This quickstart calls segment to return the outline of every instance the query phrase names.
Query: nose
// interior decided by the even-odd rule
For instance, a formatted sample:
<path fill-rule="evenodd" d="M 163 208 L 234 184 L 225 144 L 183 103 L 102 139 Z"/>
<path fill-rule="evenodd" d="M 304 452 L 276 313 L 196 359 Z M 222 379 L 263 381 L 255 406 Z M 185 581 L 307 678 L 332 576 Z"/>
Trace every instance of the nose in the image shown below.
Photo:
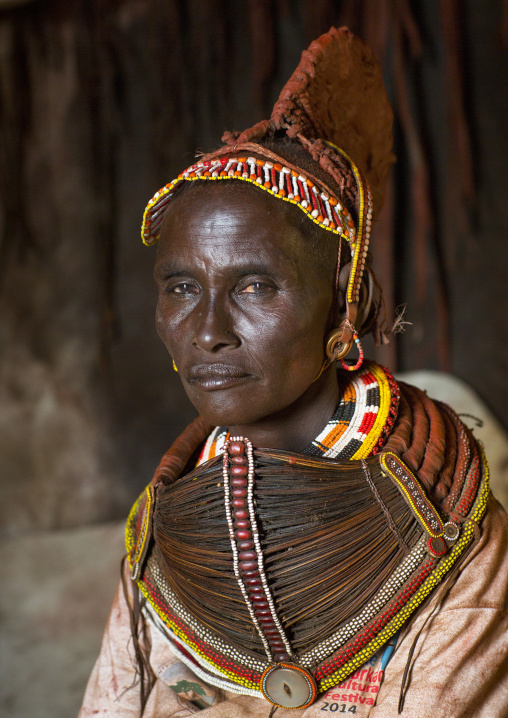
<path fill-rule="evenodd" d="M 203 297 L 196 309 L 196 322 L 194 336 L 194 344 L 201 349 L 207 352 L 215 353 L 226 348 L 234 348 L 240 345 L 240 340 L 234 330 L 234 324 L 232 320 L 231 315 L 226 305 L 226 300 L 218 297 L 212 298 L 207 298 Z"/>

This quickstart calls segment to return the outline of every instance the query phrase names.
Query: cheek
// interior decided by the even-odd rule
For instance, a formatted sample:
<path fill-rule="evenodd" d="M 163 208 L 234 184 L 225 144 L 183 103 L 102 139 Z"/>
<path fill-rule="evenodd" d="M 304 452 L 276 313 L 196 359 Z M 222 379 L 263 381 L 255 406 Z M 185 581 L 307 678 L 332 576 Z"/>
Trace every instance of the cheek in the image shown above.
<path fill-rule="evenodd" d="M 177 323 L 173 314 L 169 312 L 165 306 L 164 298 L 160 297 L 157 304 L 155 314 L 155 322 L 156 330 L 160 338 L 172 356 L 174 355 L 173 348 L 176 343 L 175 337 L 177 330 Z"/>
<path fill-rule="evenodd" d="M 162 314 L 161 310 L 160 301 L 158 301 L 156 306 L 155 313 L 155 323 L 156 329 L 159 335 L 160 336 L 161 336 L 162 326 Z"/>
<path fill-rule="evenodd" d="M 155 324 L 156 330 L 158 334 L 162 341 L 166 344 L 166 332 L 167 324 L 164 319 L 164 315 L 161 307 L 161 303 L 159 299 L 156 307 L 155 316 Z"/>
<path fill-rule="evenodd" d="M 289 311 L 278 310 L 265 313 L 258 322 L 250 322 L 244 331 L 244 337 L 248 344 L 251 355 L 255 357 L 256 361 L 273 375 L 279 374 L 282 381 L 293 379 L 307 367 L 310 371 L 315 370 L 316 363 L 320 364 L 324 356 L 324 336 L 327 318 L 322 315 L 311 312 L 304 308 Z"/>

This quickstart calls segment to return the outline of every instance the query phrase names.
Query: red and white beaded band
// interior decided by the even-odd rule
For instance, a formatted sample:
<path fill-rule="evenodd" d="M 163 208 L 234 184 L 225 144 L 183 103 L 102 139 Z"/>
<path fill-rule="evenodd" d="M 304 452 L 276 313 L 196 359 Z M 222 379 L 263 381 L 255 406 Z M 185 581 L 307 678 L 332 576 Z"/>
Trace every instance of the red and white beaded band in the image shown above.
<path fill-rule="evenodd" d="M 357 183 L 359 200 L 357 229 L 346 206 L 314 177 L 310 177 L 285 163 L 252 156 L 219 156 L 198 162 L 186 169 L 175 179 L 160 189 L 149 201 L 144 212 L 141 233 L 144 244 L 150 246 L 158 241 L 165 212 L 174 194 L 184 181 L 238 179 L 253 184 L 277 198 L 298 206 L 312 221 L 324 229 L 345 239 L 351 248 L 352 265 L 347 292 L 347 303 L 352 304 L 358 303 L 361 281 L 365 267 L 372 219 L 372 203 L 370 189 L 350 157 L 338 148 L 334 148 L 350 163 Z"/>
<path fill-rule="evenodd" d="M 223 452 L 223 473 L 225 509 L 232 549 L 234 572 L 253 623 L 260 637 L 269 661 L 281 662 L 291 660 L 293 653 L 277 614 L 264 569 L 262 552 L 256 518 L 253 493 L 254 481 L 254 465 L 252 443 L 243 437 L 231 437 L 225 444 Z"/>

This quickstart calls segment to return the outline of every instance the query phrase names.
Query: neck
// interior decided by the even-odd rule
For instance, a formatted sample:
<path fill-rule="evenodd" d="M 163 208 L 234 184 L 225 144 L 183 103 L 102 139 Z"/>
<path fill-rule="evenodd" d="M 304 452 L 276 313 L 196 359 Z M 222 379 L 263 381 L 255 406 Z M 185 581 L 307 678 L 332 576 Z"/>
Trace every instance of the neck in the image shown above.
<path fill-rule="evenodd" d="M 270 448 L 294 452 L 300 452 L 317 436 L 332 416 L 340 400 L 340 393 L 337 381 L 337 374 L 335 368 L 331 367 L 321 375 L 297 401 L 283 411 L 252 424 L 230 426 L 229 431 L 232 436 L 243 436 L 249 439 L 255 447 Z"/>

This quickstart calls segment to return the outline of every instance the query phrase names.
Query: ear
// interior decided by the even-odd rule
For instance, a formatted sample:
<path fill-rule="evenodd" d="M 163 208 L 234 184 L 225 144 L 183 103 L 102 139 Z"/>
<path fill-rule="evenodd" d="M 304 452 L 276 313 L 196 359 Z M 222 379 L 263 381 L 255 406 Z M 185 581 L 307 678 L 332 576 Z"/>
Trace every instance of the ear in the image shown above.
<path fill-rule="evenodd" d="M 358 311 L 355 322 L 355 327 L 360 334 L 361 329 L 368 318 L 371 310 L 375 289 L 375 285 L 371 269 L 366 266 L 362 279 L 360 290 L 358 305 Z M 346 297 L 349 280 L 352 267 L 352 263 L 348 262 L 340 270 L 338 282 L 336 307 L 333 319 L 333 326 L 337 328 L 346 317 Z"/>
<path fill-rule="evenodd" d="M 373 299 L 375 292 L 375 283 L 373 275 L 370 268 L 365 268 L 361 282 L 358 306 L 358 312 L 356 322 L 356 329 L 360 335 L 362 332 L 362 328 L 368 320 L 371 312 Z"/>
<path fill-rule="evenodd" d="M 337 288 L 337 299 L 335 305 L 335 309 L 333 317 L 333 327 L 339 327 L 341 323 L 346 317 L 346 296 L 348 283 L 352 265 L 350 261 L 340 269 Z"/>

